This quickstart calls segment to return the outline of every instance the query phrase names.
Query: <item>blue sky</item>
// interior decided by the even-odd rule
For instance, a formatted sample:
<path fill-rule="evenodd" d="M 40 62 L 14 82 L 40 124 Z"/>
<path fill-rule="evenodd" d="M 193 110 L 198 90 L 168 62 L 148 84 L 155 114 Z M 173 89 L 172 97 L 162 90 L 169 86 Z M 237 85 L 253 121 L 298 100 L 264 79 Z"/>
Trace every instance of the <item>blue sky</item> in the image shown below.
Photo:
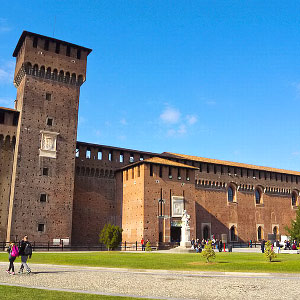
<path fill-rule="evenodd" d="M 81 89 L 79 117 L 78 140 L 88 142 L 155 152 L 166 151 L 295 170 L 300 171 L 300 61 L 299 57 L 300 31 L 300 1 L 212 1 L 128 1 L 37 1 L 2 1 L 0 15 L 0 106 L 12 107 L 16 94 L 12 81 L 14 62 L 12 53 L 22 31 L 26 30 L 50 36 L 71 42 L 94 49 L 88 59 L 87 80 Z"/>

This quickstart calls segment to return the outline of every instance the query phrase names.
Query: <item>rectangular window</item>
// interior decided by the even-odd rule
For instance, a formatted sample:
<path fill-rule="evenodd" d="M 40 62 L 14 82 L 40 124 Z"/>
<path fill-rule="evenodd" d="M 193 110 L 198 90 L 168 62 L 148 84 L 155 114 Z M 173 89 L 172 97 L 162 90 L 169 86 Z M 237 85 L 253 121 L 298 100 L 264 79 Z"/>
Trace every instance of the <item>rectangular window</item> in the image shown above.
<path fill-rule="evenodd" d="M 178 168 L 178 172 L 177 176 L 178 175 L 177 177 L 180 181 L 181 179 L 181 170 L 182 169 Z"/>
<path fill-rule="evenodd" d="M 44 167 L 43 170 L 43 176 L 48 176 L 49 172 L 49 169 L 46 167 Z"/>
<path fill-rule="evenodd" d="M 88 149 L 86 151 L 86 158 L 89 159 L 91 158 L 91 151 L 92 150 Z"/>
<path fill-rule="evenodd" d="M 131 152 L 129 162 L 132 163 L 134 162 L 134 156 Z"/>
<path fill-rule="evenodd" d="M 81 51 L 79 48 L 77 51 L 77 59 L 81 59 Z"/>
<path fill-rule="evenodd" d="M 186 169 L 186 180 L 189 181 L 190 180 L 189 173 L 189 169 Z"/>
<path fill-rule="evenodd" d="M 150 165 L 150 176 L 153 176 L 153 165 Z"/>
<path fill-rule="evenodd" d="M 46 202 L 47 200 L 47 194 L 43 193 L 44 194 L 40 194 L 40 202 Z"/>
<path fill-rule="evenodd" d="M 124 154 L 122 153 L 120 153 L 120 163 L 123 163 L 124 161 Z"/>
<path fill-rule="evenodd" d="M 51 93 L 46 93 L 46 100 L 49 101 L 50 101 L 52 96 Z"/>
<path fill-rule="evenodd" d="M 5 113 L 2 111 L 0 111 L 0 124 L 4 124 L 5 117 Z"/>
<path fill-rule="evenodd" d="M 68 45 L 67 44 L 66 55 L 66 56 L 70 57 L 71 49 L 72 48 Z"/>
<path fill-rule="evenodd" d="M 172 168 L 173 167 L 169 166 L 169 174 L 168 175 L 171 180 L 172 178 Z"/>
<path fill-rule="evenodd" d="M 163 169 L 163 168 L 160 164 L 159 169 L 159 177 L 162 177 L 163 173 L 162 175 Z"/>
<path fill-rule="evenodd" d="M 41 223 L 39 223 L 38 226 L 38 232 L 44 232 L 45 228 L 45 224 Z"/>
<path fill-rule="evenodd" d="M 58 42 L 57 41 L 56 46 L 55 53 L 59 54 L 60 52 L 60 43 Z"/>
<path fill-rule="evenodd" d="M 98 150 L 97 160 L 98 158 L 98 160 L 102 160 L 102 150 Z"/>
<path fill-rule="evenodd" d="M 113 160 L 113 155 L 112 151 L 110 151 L 108 156 L 108 160 L 111 161 Z"/>
<path fill-rule="evenodd" d="M 140 161 L 143 161 L 144 159 L 144 157 L 141 153 L 140 157 Z"/>
<path fill-rule="evenodd" d="M 79 157 L 79 153 L 80 151 L 77 147 L 75 154 L 76 157 Z"/>
<path fill-rule="evenodd" d="M 53 118 L 47 118 L 47 124 L 48 126 L 52 126 L 53 124 Z"/>

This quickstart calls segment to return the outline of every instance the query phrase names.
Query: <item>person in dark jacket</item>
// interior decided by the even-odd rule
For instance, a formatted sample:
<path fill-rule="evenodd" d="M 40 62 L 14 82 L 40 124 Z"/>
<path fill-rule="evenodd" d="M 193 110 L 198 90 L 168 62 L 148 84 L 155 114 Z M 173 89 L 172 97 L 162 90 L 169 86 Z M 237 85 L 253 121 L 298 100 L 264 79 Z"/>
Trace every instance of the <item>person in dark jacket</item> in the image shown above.
<path fill-rule="evenodd" d="M 29 241 L 28 240 L 28 236 L 24 236 L 23 240 L 22 240 L 20 245 L 19 254 L 21 257 L 21 265 L 20 269 L 18 273 L 20 274 L 23 273 L 23 272 L 26 267 L 27 274 L 29 274 L 31 273 L 31 269 L 29 267 L 27 263 L 28 257 L 31 258 L 31 254 L 26 254 L 25 249 L 28 244 L 30 245 Z"/>
<path fill-rule="evenodd" d="M 264 238 L 261 242 L 261 250 L 263 254 L 265 250 L 265 241 Z"/>

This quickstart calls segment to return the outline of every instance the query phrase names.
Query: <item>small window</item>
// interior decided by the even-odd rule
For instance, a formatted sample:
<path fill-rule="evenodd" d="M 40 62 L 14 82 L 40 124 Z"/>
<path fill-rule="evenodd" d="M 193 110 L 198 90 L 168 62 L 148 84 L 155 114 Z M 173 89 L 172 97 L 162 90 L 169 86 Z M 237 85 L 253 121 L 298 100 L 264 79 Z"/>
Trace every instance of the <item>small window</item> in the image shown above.
<path fill-rule="evenodd" d="M 292 206 L 296 206 L 297 204 L 297 196 L 296 192 L 293 192 L 292 195 Z"/>
<path fill-rule="evenodd" d="M 141 153 L 140 157 L 140 161 L 143 161 L 144 159 L 144 157 Z"/>
<path fill-rule="evenodd" d="M 48 51 L 49 49 L 49 40 L 47 39 L 46 41 L 45 39 L 44 50 Z"/>
<path fill-rule="evenodd" d="M 150 165 L 150 176 L 153 176 L 153 165 Z"/>
<path fill-rule="evenodd" d="M 168 173 L 169 179 L 172 179 L 172 168 L 173 167 L 169 166 L 169 172 Z"/>
<path fill-rule="evenodd" d="M 91 151 L 92 150 L 88 149 L 86 151 L 86 158 L 89 159 L 91 158 Z"/>
<path fill-rule="evenodd" d="M 38 38 L 36 37 L 34 37 L 33 44 L 33 48 L 37 48 L 38 42 Z"/>
<path fill-rule="evenodd" d="M 189 173 L 189 169 L 186 169 L 186 180 L 189 181 L 190 180 Z"/>
<path fill-rule="evenodd" d="M 58 42 L 57 41 L 56 46 L 55 53 L 59 54 L 60 52 L 60 43 Z"/>
<path fill-rule="evenodd" d="M 47 118 L 47 124 L 48 126 L 52 126 L 53 124 L 53 118 Z"/>
<path fill-rule="evenodd" d="M 41 223 L 39 223 L 38 226 L 38 232 L 44 232 L 45 228 L 45 224 Z"/>
<path fill-rule="evenodd" d="M 113 155 L 112 151 L 110 151 L 108 156 L 108 160 L 111 161 L 113 160 Z"/>
<path fill-rule="evenodd" d="M 181 180 L 181 170 L 182 169 L 178 168 L 178 172 L 177 176 L 178 180 Z"/>
<path fill-rule="evenodd" d="M 102 150 L 98 150 L 98 154 L 97 158 L 98 160 L 102 160 Z"/>
<path fill-rule="evenodd" d="M 78 49 L 77 52 L 77 59 L 81 59 L 81 49 Z"/>
<path fill-rule="evenodd" d="M 120 153 L 120 163 L 123 163 L 124 161 L 124 154 L 122 153 Z"/>
<path fill-rule="evenodd" d="M 4 124 L 5 117 L 5 113 L 2 111 L 0 111 L 0 124 Z"/>
<path fill-rule="evenodd" d="M 163 175 L 163 168 L 160 164 L 159 169 L 159 177 L 162 177 Z"/>
<path fill-rule="evenodd" d="M 258 189 L 256 189 L 255 192 L 255 196 L 256 204 L 260 204 L 261 202 L 261 191 Z"/>
<path fill-rule="evenodd" d="M 129 162 L 132 163 L 134 162 L 134 154 L 131 153 L 130 156 Z"/>
<path fill-rule="evenodd" d="M 79 157 L 80 150 L 77 148 L 75 154 L 76 152 L 75 156 L 78 157 Z"/>
<path fill-rule="evenodd" d="M 70 57 L 71 49 L 70 45 L 67 45 L 66 54 L 66 56 Z"/>
<path fill-rule="evenodd" d="M 227 191 L 228 197 L 228 202 L 233 202 L 234 200 L 234 190 L 230 185 L 228 188 L 228 193 Z"/>
<path fill-rule="evenodd" d="M 43 170 L 43 176 L 48 176 L 49 174 L 49 169 L 46 167 L 44 167 Z"/>
<path fill-rule="evenodd" d="M 47 200 L 47 194 L 43 193 L 44 194 L 40 194 L 40 202 L 46 202 Z"/>

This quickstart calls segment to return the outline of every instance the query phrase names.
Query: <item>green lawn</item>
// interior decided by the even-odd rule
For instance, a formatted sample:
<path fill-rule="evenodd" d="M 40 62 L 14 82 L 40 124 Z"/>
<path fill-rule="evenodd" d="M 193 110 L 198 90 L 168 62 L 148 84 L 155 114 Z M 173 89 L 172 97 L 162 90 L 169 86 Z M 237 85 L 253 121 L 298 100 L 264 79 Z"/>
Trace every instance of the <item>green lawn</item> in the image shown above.
<path fill-rule="evenodd" d="M 260 253 L 216 253 L 216 259 L 211 263 L 206 263 L 204 258 L 199 254 L 181 254 L 159 253 L 137 253 L 115 252 L 110 252 L 62 253 L 34 253 L 32 258 L 29 263 L 51 264 L 64 265 L 72 265 L 96 267 L 111 267 L 124 268 L 147 269 L 182 270 L 221 271 L 254 272 L 271 272 L 300 273 L 300 255 L 294 254 L 279 254 L 276 261 L 271 263 L 267 261 L 264 255 Z M 8 261 L 8 255 L 5 253 L 0 253 L 0 261 Z M 17 258 L 16 263 L 20 262 L 20 258 Z"/>
<path fill-rule="evenodd" d="M 29 299 L 27 300 L 35 299 L 33 300 L 40 299 L 52 299 L 54 300 L 59 299 L 72 300 L 70 299 L 93 300 L 141 300 L 141 298 L 121 297 L 108 296 L 100 295 L 95 295 L 80 293 L 67 292 L 55 291 L 36 289 L 19 287 L 9 286 L 4 286 L 0 285 L 0 295 L 5 295 L 5 300 L 22 299 Z"/>

